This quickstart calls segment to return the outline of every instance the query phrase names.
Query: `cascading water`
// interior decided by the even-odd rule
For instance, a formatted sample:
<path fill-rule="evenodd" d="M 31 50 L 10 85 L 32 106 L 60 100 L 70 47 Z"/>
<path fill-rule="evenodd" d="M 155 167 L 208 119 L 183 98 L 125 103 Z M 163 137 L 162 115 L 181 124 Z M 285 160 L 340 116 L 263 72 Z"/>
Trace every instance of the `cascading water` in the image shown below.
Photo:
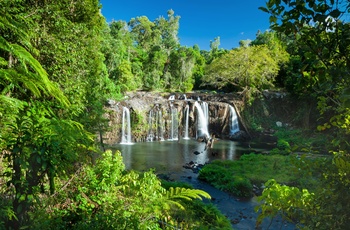
<path fill-rule="evenodd" d="M 197 122 L 197 133 L 196 138 L 200 137 L 204 137 L 205 135 L 208 139 L 210 136 L 208 130 L 208 120 L 205 116 L 203 112 L 202 108 L 197 101 L 194 104 L 194 105 L 197 110 L 198 117 Z"/>
<path fill-rule="evenodd" d="M 149 111 L 148 124 L 149 129 L 148 134 L 146 140 L 147 141 L 152 141 L 154 140 L 153 125 L 153 110 L 151 110 Z"/>
<path fill-rule="evenodd" d="M 190 139 L 189 136 L 188 132 L 189 126 L 189 105 L 187 104 L 184 111 L 185 111 L 185 131 L 183 140 L 184 139 Z"/>
<path fill-rule="evenodd" d="M 209 122 L 209 114 L 208 103 L 203 101 L 201 102 L 201 106 L 205 119 L 206 117 L 207 122 Z"/>
<path fill-rule="evenodd" d="M 162 112 L 158 105 L 156 105 L 155 108 L 149 111 L 148 122 L 148 132 L 147 136 L 146 141 L 151 142 L 155 140 L 159 141 L 163 141 L 164 139 L 164 123 L 162 115 Z"/>
<path fill-rule="evenodd" d="M 162 141 L 164 141 L 164 122 L 162 114 L 162 110 L 159 109 L 157 112 L 157 119 L 156 117 L 157 125 L 157 134 L 156 136 L 157 140 Z"/>
<path fill-rule="evenodd" d="M 130 112 L 128 108 L 127 107 L 123 107 L 122 125 L 122 133 L 121 144 L 134 144 L 131 141 L 131 133 L 130 116 Z"/>
<path fill-rule="evenodd" d="M 170 108 L 170 116 L 171 114 L 170 128 L 169 140 L 178 140 L 178 117 L 177 110 L 171 103 Z"/>
<path fill-rule="evenodd" d="M 239 130 L 240 132 L 239 126 L 237 114 L 233 106 L 229 105 L 230 113 L 230 135 L 232 135 L 238 132 Z"/>

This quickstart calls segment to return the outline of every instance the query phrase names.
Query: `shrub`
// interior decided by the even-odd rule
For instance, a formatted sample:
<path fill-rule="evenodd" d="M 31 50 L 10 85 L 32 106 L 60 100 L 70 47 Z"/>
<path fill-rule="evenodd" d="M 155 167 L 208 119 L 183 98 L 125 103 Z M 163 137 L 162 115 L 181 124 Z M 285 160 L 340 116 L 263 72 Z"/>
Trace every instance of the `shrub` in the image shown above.
<path fill-rule="evenodd" d="M 278 140 L 277 144 L 277 148 L 281 150 L 287 150 L 287 151 L 291 149 L 290 145 L 286 140 L 282 139 L 281 139 L 279 140 Z"/>
<path fill-rule="evenodd" d="M 228 185 L 231 187 L 230 192 L 231 192 L 235 195 L 241 197 L 251 197 L 252 195 L 252 191 L 253 187 L 249 179 L 246 178 L 241 176 L 233 176 L 233 182 Z"/>

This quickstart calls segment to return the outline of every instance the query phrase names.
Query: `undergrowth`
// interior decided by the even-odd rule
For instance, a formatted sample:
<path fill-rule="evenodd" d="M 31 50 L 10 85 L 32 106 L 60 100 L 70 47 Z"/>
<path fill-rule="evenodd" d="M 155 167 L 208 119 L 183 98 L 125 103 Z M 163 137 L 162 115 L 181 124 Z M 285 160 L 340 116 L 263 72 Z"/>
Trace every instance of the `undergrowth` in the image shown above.
<path fill-rule="evenodd" d="M 173 209 L 171 213 L 173 220 L 174 225 L 172 227 L 180 229 L 232 229 L 230 221 L 218 210 L 216 206 L 209 202 L 205 203 L 199 200 L 188 202 L 183 202 L 183 205 L 186 211 Z M 163 188 L 168 189 L 172 187 L 180 187 L 184 188 L 193 189 L 193 186 L 187 183 L 183 182 L 175 182 L 163 180 L 161 183 Z"/>
<path fill-rule="evenodd" d="M 299 176 L 298 169 L 291 163 L 297 157 L 293 155 L 289 156 L 252 154 L 248 154 L 242 155 L 240 159 L 236 161 L 226 161 L 216 160 L 204 166 L 200 172 L 198 178 L 211 184 L 217 188 L 231 193 L 237 196 L 246 197 L 250 197 L 252 194 L 253 183 L 259 186 L 270 179 L 275 179 L 277 182 L 285 184 L 296 184 Z"/>

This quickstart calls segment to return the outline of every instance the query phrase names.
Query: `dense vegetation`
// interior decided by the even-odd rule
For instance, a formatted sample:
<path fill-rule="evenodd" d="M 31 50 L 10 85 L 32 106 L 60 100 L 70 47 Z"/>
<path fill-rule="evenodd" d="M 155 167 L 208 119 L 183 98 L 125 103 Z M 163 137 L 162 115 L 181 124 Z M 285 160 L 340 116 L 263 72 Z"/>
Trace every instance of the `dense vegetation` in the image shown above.
<path fill-rule="evenodd" d="M 290 130 L 275 133 L 279 136 L 278 148 L 270 152 L 276 154 L 293 154 L 294 151 L 310 153 L 320 153 L 320 147 L 325 148 L 329 155 L 324 157 L 310 158 L 304 155 L 293 163 L 294 167 L 303 174 L 295 174 L 301 176 L 297 183 L 290 184 L 288 180 L 270 176 L 271 180 L 266 182 L 266 187 L 259 199 L 263 203 L 256 209 L 261 212 L 257 224 L 261 223 L 262 218 L 281 215 L 286 219 L 296 223 L 298 228 L 307 229 L 345 229 L 350 219 L 349 210 L 350 167 L 349 150 L 350 119 L 349 98 L 349 46 L 350 24 L 345 20 L 350 8 L 348 1 L 332 1 L 270 0 L 260 9 L 270 14 L 270 20 L 272 32 L 258 35 L 256 40 L 249 44 L 253 45 L 264 44 L 268 45 L 271 34 L 275 33 L 289 55 L 289 60 L 281 65 L 274 83 L 287 90 L 297 99 L 311 102 L 310 99 L 316 101 L 319 113 L 314 119 L 314 126 L 301 126 L 299 131 L 286 135 Z M 258 119 L 252 119 L 254 127 L 261 129 L 262 126 Z M 231 74 L 227 79 L 226 84 L 231 83 L 233 79 Z M 243 170 L 248 164 L 244 164 L 245 156 L 241 162 Z M 241 176 L 235 167 L 236 176 Z M 254 175 L 249 175 L 250 180 L 254 180 Z M 310 137 L 319 137 L 311 141 Z M 215 75 L 220 71 L 215 70 Z"/>
<path fill-rule="evenodd" d="M 318 109 L 316 130 L 306 130 L 305 133 L 317 133 L 327 137 L 327 151 L 333 154 L 331 163 L 324 164 L 317 161 L 305 160 L 297 167 L 318 179 L 318 186 L 302 190 L 304 184 L 298 184 L 299 188 L 282 186 L 270 180 L 262 196 L 261 218 L 280 213 L 292 220 L 297 220 L 305 227 L 323 229 L 345 229 L 349 221 L 350 181 L 349 136 L 350 132 L 349 81 L 350 24 L 343 20 L 350 7 L 348 1 L 282 0 L 270 0 L 262 10 L 270 14 L 271 32 L 258 32 L 255 41 L 241 41 L 238 48 L 227 50 L 219 49 L 220 37 L 216 38 L 210 43 L 210 51 L 200 50 L 199 46 L 189 47 L 181 46 L 178 36 L 180 18 L 170 9 L 166 16 L 151 21 L 145 16 L 140 16 L 128 21 L 115 21 L 108 24 L 100 13 L 100 4 L 98 0 L 64 0 L 60 1 L 2 0 L 0 6 L 0 174 L 0 228 L 12 228 L 17 229 L 21 227 L 46 228 L 50 226 L 60 229 L 112 228 L 118 225 L 127 228 L 171 228 L 175 225 L 196 228 L 216 226 L 221 229 L 227 227 L 227 223 L 211 206 L 201 206 L 202 219 L 196 221 L 196 213 L 185 218 L 183 212 L 191 213 L 194 207 L 199 209 L 200 204 L 188 200 L 209 196 L 205 192 L 189 188 L 164 188 L 152 171 L 142 174 L 135 172 L 125 172 L 119 154 L 101 153 L 95 139 L 95 134 L 108 128 L 105 120 L 103 106 L 108 98 L 120 100 L 125 92 L 139 90 L 168 92 L 173 91 L 186 92 L 195 89 L 207 89 L 241 93 L 247 105 L 251 105 L 264 89 L 285 89 L 299 100 L 316 101 Z M 285 154 L 290 152 L 288 138 L 279 143 Z M 260 127 L 256 123 L 249 128 Z"/>

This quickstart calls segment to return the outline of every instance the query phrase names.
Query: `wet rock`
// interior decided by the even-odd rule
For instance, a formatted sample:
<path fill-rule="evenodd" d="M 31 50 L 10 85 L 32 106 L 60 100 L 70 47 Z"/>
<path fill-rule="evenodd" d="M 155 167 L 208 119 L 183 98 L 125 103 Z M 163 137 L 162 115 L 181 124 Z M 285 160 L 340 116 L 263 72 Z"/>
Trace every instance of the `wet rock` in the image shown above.
<path fill-rule="evenodd" d="M 194 173 L 199 173 L 199 170 L 203 168 L 204 165 L 203 164 L 199 164 L 195 163 L 192 161 L 188 162 L 190 163 L 186 163 L 183 167 L 187 169 L 191 169 Z"/>
<path fill-rule="evenodd" d="M 237 141 L 244 141 L 249 140 L 250 137 L 249 136 L 247 133 L 247 132 L 240 130 L 242 131 L 239 131 L 235 133 L 230 135 L 229 138 L 230 140 Z"/>

